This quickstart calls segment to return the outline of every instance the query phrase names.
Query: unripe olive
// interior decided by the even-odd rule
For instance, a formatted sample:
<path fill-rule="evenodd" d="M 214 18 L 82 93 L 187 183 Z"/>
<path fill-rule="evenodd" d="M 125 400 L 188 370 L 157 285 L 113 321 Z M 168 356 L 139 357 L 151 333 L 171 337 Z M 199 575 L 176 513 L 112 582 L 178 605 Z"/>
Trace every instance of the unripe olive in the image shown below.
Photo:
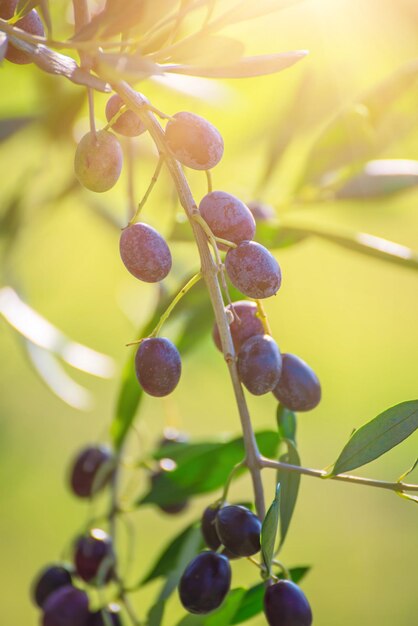
<path fill-rule="evenodd" d="M 145 391 L 152 396 L 161 397 L 170 394 L 175 388 L 179 381 L 181 373 L 181 361 L 179 352 L 172 342 L 166 338 L 158 338 L 154 337 L 145 339 L 140 344 L 135 359 L 136 374 L 139 382 Z"/>
<path fill-rule="evenodd" d="M 121 147 L 117 138 L 110 132 L 103 130 L 95 133 L 91 131 L 86 134 L 80 141 L 76 149 L 74 165 L 76 175 L 81 184 L 90 190 L 101 193 L 111 189 L 116 183 L 119 178 L 122 168 L 123 156 Z"/>
<path fill-rule="evenodd" d="M 310 606 L 306 597 L 300 588 L 290 580 L 281 580 L 267 588 L 264 597 L 264 610 L 269 626 L 311 626 L 312 622 L 312 612 Z"/>
<path fill-rule="evenodd" d="M 145 132 L 146 128 L 137 114 L 133 111 L 128 109 L 112 124 L 112 130 L 124 136 L 132 137 L 137 136 Z M 113 94 L 109 99 L 106 105 L 105 115 L 109 123 L 113 118 L 125 104 L 121 97 L 117 94 Z"/>
<path fill-rule="evenodd" d="M 282 354 L 282 373 L 278 384 L 273 391 L 276 398 L 281 402 L 284 407 L 293 411 L 307 411 L 316 407 L 319 403 L 321 399 L 321 386 L 318 378 L 310 366 L 297 356 L 292 354 Z"/>
<path fill-rule="evenodd" d="M 231 194 L 221 191 L 213 191 L 204 196 L 199 205 L 199 209 L 202 216 L 209 226 L 215 236 L 232 242 L 237 244 L 246 240 L 252 240 L 254 236 L 256 227 L 255 220 L 247 206 L 240 200 Z M 229 248 L 222 244 L 217 245 L 222 249 L 226 250 Z"/>
<path fill-rule="evenodd" d="M 45 33 L 44 28 L 41 20 L 36 10 L 32 9 L 31 11 L 18 20 L 13 25 L 32 35 L 44 37 Z M 11 62 L 17 64 L 28 64 L 32 62 L 31 55 L 15 46 L 9 41 L 5 58 Z M 8 15 L 11 9 L 11 3 L 9 3 L 6 7 Z M 14 2 L 15 6 L 18 2 Z M 11 16 L 12 17 L 14 10 Z"/>
<path fill-rule="evenodd" d="M 130 273 L 140 280 L 151 283 L 158 282 L 164 279 L 170 271 L 172 263 L 171 253 L 165 240 L 156 230 L 147 224 L 143 223 L 137 223 L 128 227 L 123 230 L 120 238 L 120 253 L 123 263 Z"/>
<path fill-rule="evenodd" d="M 205 119 L 195 114 L 188 112 L 179 112 L 167 123 L 165 135 L 168 148 L 175 158 L 181 163 L 186 166 L 196 170 L 208 170 L 212 168 L 219 162 L 223 155 L 224 145 L 222 137 L 217 129 Z"/>
<path fill-rule="evenodd" d="M 256 299 L 266 298 L 275 295 L 281 286 L 281 271 L 278 263 L 272 254 L 262 245 L 251 241 L 244 241 L 235 248 L 228 251 L 225 261 L 225 265 L 227 273 L 233 285 L 247 296 Z"/>
<path fill-rule="evenodd" d="M 268 335 L 257 335 L 248 339 L 242 346 L 238 354 L 237 366 L 240 378 L 243 383 L 250 392 L 255 395 L 261 395 L 273 391 L 279 381 L 282 368 L 282 357 L 279 349 L 275 341 Z"/>
<path fill-rule="evenodd" d="M 229 327 L 236 352 L 238 352 L 244 342 L 251 337 L 255 335 L 260 335 L 264 334 L 264 328 L 261 319 L 257 316 L 258 308 L 256 303 L 248 300 L 241 300 L 233 303 L 224 308 L 228 312 L 234 311 L 236 315 L 233 316 L 233 320 Z M 222 351 L 220 336 L 216 321 L 213 328 L 213 339 L 218 349 Z"/>

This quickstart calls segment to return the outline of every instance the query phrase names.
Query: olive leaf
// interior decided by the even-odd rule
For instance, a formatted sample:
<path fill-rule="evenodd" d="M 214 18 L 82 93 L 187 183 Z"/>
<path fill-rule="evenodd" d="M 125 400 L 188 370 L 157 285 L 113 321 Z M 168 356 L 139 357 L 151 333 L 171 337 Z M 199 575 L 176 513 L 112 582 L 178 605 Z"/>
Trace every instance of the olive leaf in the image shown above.
<path fill-rule="evenodd" d="M 299 233 L 305 237 L 314 236 L 350 250 L 407 268 L 418 270 L 418 254 L 408 247 L 380 237 L 366 233 L 335 230 L 325 230 L 315 225 L 300 225 L 288 222 L 281 227 L 285 232 L 289 231 L 295 235 Z"/>
<path fill-rule="evenodd" d="M 212 492 L 224 486 L 231 472 L 231 468 L 241 462 L 244 456 L 244 438 L 240 437 L 227 441 L 218 441 L 176 445 L 171 447 L 167 446 L 164 456 L 168 456 L 176 462 L 176 468 L 161 475 L 159 479 L 137 503 L 137 505 L 154 504 L 162 506 L 173 504 L 193 496 Z M 273 431 L 262 431 L 255 434 L 256 440 L 261 453 L 267 458 L 277 453 L 279 438 L 277 433 Z M 238 477 L 245 469 L 234 473 L 234 478 Z M 156 457 L 160 456 L 157 451 Z"/>
<path fill-rule="evenodd" d="M 280 513 L 280 505 L 281 489 L 279 483 L 276 488 L 276 492 L 275 497 L 270 507 L 267 512 L 262 524 L 261 535 L 261 550 L 263 561 L 269 575 L 271 573 L 271 569 L 274 552 Z"/>
<path fill-rule="evenodd" d="M 369 161 L 364 167 L 362 171 L 346 181 L 337 191 L 335 195 L 340 199 L 372 198 L 384 196 L 412 189 L 418 186 L 418 161 L 399 159 L 384 159 L 380 160 Z"/>
<path fill-rule="evenodd" d="M 288 532 L 298 496 L 301 475 L 297 472 L 291 472 L 278 469 L 276 479 L 280 484 L 281 493 L 280 502 L 280 536 L 279 549 L 282 547 Z M 287 452 L 280 456 L 279 461 L 288 464 L 297 466 L 301 466 L 300 458 L 295 444 L 290 440 L 286 440 Z"/>
<path fill-rule="evenodd" d="M 200 543 L 197 545 L 196 554 L 204 547 L 204 544 L 200 529 L 197 524 L 191 524 L 178 535 L 174 537 L 161 553 L 149 572 L 142 580 L 141 585 L 144 585 L 162 576 L 167 576 L 170 571 L 174 569 L 184 546 L 189 540 L 192 535 L 200 535 Z"/>
<path fill-rule="evenodd" d="M 279 403 L 276 413 L 276 418 L 278 426 L 278 430 L 280 437 L 284 440 L 291 440 L 296 446 L 296 435 L 297 425 L 296 416 L 294 412 L 286 408 Z"/>
<path fill-rule="evenodd" d="M 372 461 L 384 454 L 410 436 L 418 427 L 418 400 L 403 402 L 388 409 L 355 431 L 342 451 L 328 476 L 332 477 L 347 471 L 355 469 Z"/>
<path fill-rule="evenodd" d="M 304 50 L 290 52 L 256 56 L 252 57 L 246 57 L 239 61 L 230 65 L 210 66 L 195 66 L 175 64 L 171 65 L 162 65 L 161 69 L 166 72 L 211 78 L 248 78 L 266 75 L 278 72 L 288 68 L 305 57 L 308 53 Z"/>

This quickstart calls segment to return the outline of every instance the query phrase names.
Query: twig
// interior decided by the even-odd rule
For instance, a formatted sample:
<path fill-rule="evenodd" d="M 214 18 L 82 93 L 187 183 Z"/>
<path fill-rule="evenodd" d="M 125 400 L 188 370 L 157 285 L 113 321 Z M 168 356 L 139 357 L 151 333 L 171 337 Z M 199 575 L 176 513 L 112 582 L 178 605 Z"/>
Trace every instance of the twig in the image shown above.
<path fill-rule="evenodd" d="M 312 469 L 271 460 L 263 457 L 259 459 L 259 468 L 268 468 L 279 469 L 284 471 L 293 472 L 317 478 L 347 482 L 359 485 L 376 487 L 397 492 L 412 491 L 418 491 L 418 485 L 399 482 L 391 482 L 345 474 L 340 474 L 333 476 L 329 476 L 325 470 Z"/>
<path fill-rule="evenodd" d="M 129 222 L 129 227 L 136 222 L 139 215 L 142 209 L 146 203 L 159 177 L 164 161 L 164 156 L 160 155 L 157 165 L 148 187 L 135 213 Z"/>

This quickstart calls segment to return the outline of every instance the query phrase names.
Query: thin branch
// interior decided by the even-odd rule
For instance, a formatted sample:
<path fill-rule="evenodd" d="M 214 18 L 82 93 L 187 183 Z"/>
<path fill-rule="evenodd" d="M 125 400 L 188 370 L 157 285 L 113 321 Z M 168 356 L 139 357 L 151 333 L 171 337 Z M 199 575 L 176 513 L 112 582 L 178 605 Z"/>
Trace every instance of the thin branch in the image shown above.
<path fill-rule="evenodd" d="M 276 461 L 265 458 L 259 459 L 260 468 L 268 468 L 279 469 L 284 471 L 293 472 L 313 477 L 338 481 L 347 482 L 359 485 L 375 487 L 397 492 L 414 491 L 418 491 L 418 485 L 399 482 L 391 482 L 345 474 L 340 474 L 333 476 L 329 476 L 325 470 L 314 469 L 297 466 Z"/>
<path fill-rule="evenodd" d="M 160 153 L 165 155 L 165 160 L 177 190 L 180 202 L 188 217 L 199 251 L 201 262 L 201 270 L 208 289 L 220 335 L 224 357 L 227 363 L 233 386 L 239 413 L 244 438 L 246 454 L 245 463 L 249 469 L 253 485 L 257 513 L 262 520 L 265 515 L 264 492 L 261 478 L 260 463 L 260 456 L 242 386 L 238 375 L 235 352 L 226 315 L 218 278 L 219 269 L 210 252 L 206 234 L 193 218 L 199 212 L 180 164 L 167 150 L 164 132 L 154 115 L 145 107 L 146 103 L 145 99 L 125 82 L 118 82 L 113 84 L 113 88 L 122 98 L 128 106 L 136 112 L 143 122 L 154 141 Z"/>

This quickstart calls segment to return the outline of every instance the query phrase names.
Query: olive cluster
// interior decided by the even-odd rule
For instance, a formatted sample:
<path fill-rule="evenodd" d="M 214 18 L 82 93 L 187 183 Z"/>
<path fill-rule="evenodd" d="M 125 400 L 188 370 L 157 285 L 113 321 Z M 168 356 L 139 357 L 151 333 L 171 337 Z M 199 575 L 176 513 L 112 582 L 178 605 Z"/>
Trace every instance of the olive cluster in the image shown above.
<path fill-rule="evenodd" d="M 319 404 L 321 397 L 321 388 L 320 383 L 316 375 L 309 365 L 297 356 L 289 353 L 281 353 L 277 345 L 270 335 L 265 334 L 264 326 L 259 316 L 258 306 L 254 301 L 236 301 L 226 307 L 226 312 L 232 320 L 230 330 L 233 342 L 237 355 L 237 366 L 241 380 L 247 389 L 254 395 L 261 395 L 271 391 L 283 406 L 293 411 L 307 411 L 313 409 Z M 214 342 L 217 348 L 222 351 L 219 329 L 215 323 L 212 334 Z"/>
<path fill-rule="evenodd" d="M 220 606 L 228 593 L 231 583 L 231 571 L 230 560 L 245 557 L 251 557 L 260 551 L 261 522 L 255 514 L 244 506 L 222 504 L 217 502 L 205 509 L 201 521 L 201 529 L 203 537 L 209 550 L 201 553 L 191 561 L 185 570 L 179 584 L 179 594 L 182 604 L 190 613 L 201 614 L 209 613 Z M 290 580 L 281 580 L 266 587 L 264 602 L 265 615 L 270 626 L 310 626 L 312 622 L 312 613 L 308 601 L 300 588 Z"/>
<path fill-rule="evenodd" d="M 42 626 L 106 626 L 110 623 L 114 626 L 122 626 L 118 605 L 112 604 L 96 610 L 90 610 L 88 594 L 82 587 L 85 583 L 93 588 L 100 588 L 114 578 L 114 552 L 111 537 L 101 528 L 93 528 L 77 538 L 72 548 L 72 563 L 51 564 L 45 567 L 38 575 L 32 586 L 32 598 L 36 605 L 42 610 Z M 74 495 L 82 499 L 92 498 L 110 483 L 115 470 L 115 464 L 112 451 L 104 445 L 91 445 L 80 451 L 72 463 L 70 470 L 69 485 Z"/>

